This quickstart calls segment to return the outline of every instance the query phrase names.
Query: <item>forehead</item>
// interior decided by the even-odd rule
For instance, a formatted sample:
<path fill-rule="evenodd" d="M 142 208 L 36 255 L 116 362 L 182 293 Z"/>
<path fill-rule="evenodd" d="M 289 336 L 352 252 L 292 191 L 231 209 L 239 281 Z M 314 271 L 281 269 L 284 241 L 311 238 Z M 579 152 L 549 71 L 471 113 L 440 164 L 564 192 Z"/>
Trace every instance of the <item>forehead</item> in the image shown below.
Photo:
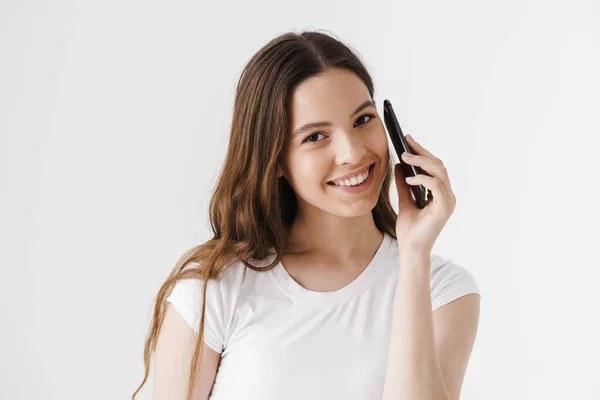
<path fill-rule="evenodd" d="M 371 97 L 367 87 L 357 75 L 348 70 L 336 68 L 328 71 L 320 75 L 309 78 L 297 86 L 292 95 L 290 104 L 291 124 L 292 132 L 296 128 L 306 123 L 321 121 L 347 120 L 351 112 L 360 104 Z"/>

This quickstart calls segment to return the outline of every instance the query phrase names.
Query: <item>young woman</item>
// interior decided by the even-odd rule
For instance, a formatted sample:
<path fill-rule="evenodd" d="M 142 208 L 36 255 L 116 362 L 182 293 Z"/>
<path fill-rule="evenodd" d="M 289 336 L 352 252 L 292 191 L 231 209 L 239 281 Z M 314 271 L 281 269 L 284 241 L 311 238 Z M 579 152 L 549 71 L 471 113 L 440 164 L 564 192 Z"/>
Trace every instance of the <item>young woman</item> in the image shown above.
<path fill-rule="evenodd" d="M 444 163 L 410 137 L 408 142 L 416 154 L 400 161 L 419 166 L 429 173 L 406 183 L 398 164 L 394 164 L 383 123 L 374 102 L 374 83 L 362 62 L 345 44 L 322 32 L 289 33 L 273 39 L 254 55 L 242 73 L 236 91 L 230 141 L 224 166 L 210 203 L 210 217 L 214 238 L 190 250 L 181 258 L 158 293 L 144 353 L 145 375 L 134 397 L 148 379 L 151 356 L 154 360 L 154 399 L 282 400 L 295 399 L 393 400 L 426 399 L 458 400 L 477 330 L 479 315 L 479 288 L 468 270 L 430 251 L 453 210 L 456 202 Z M 424 185 L 433 192 L 433 201 L 423 209 L 416 208 L 408 185 Z M 397 215 L 389 202 L 390 179 L 394 178 L 399 200 Z"/>

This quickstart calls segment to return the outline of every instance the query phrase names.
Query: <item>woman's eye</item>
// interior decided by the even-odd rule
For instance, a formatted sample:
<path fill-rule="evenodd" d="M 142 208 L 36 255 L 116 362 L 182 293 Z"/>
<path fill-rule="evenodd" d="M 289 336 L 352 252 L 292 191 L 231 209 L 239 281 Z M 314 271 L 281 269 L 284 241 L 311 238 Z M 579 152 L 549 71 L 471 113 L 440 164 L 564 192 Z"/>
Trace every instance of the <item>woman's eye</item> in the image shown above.
<path fill-rule="evenodd" d="M 365 122 L 365 123 L 370 121 L 371 120 L 375 117 L 373 114 L 367 113 L 369 114 L 365 114 L 359 117 L 359 119 L 357 121 L 364 117 L 370 117 L 368 121 Z"/>
<path fill-rule="evenodd" d="M 376 117 L 372 114 L 368 113 L 360 116 L 357 120 L 358 121 L 364 117 L 369 117 L 369 119 L 365 122 L 358 125 L 363 125 L 370 121 Z M 314 143 L 318 141 L 310 140 L 308 139 L 317 135 L 321 135 L 323 134 L 319 132 L 315 132 L 305 138 L 302 142 L 302 143 L 309 142 Z"/>
<path fill-rule="evenodd" d="M 315 133 L 314 133 L 308 136 L 304 139 L 302 143 L 307 142 L 314 142 L 316 141 L 308 140 L 308 139 L 317 135 L 322 135 L 322 133 L 317 133 L 319 132 Z"/>

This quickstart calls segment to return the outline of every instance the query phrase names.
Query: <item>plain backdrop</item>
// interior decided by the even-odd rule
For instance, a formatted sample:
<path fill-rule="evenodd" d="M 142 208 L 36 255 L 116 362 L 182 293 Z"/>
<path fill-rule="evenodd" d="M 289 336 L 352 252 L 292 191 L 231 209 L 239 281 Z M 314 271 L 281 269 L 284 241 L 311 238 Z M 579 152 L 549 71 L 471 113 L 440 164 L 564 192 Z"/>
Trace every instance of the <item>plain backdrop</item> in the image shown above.
<path fill-rule="evenodd" d="M 483 292 L 479 331 L 465 379 L 461 399 L 600 399 L 599 237 L 600 8 L 599 1 L 466 0 L 450 1 L 264 1 L 212 2 L 190 1 L 30 1 L 4 1 L 0 5 L 0 191 L 0 399 L 92 400 L 129 399 L 143 376 L 142 351 L 156 292 L 184 251 L 209 238 L 208 202 L 227 148 L 235 85 L 244 65 L 268 40 L 284 32 L 318 28 L 332 33 L 357 51 L 373 75 L 379 113 L 386 97 L 393 102 L 403 128 L 446 163 L 458 202 L 455 212 L 436 243 L 435 252 L 466 267 L 476 278 Z M 151 400 L 152 376 L 137 399 Z"/>

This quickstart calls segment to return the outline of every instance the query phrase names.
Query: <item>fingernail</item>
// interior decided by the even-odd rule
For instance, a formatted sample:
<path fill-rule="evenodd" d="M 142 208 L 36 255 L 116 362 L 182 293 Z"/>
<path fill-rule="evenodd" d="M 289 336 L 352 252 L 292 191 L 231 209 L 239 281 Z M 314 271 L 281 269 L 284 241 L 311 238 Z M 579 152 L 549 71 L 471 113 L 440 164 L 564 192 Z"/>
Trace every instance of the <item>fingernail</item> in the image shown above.
<path fill-rule="evenodd" d="M 411 181 L 415 178 L 411 176 L 410 176 L 405 178 L 407 182 L 408 181 Z"/>
<path fill-rule="evenodd" d="M 412 154 L 406 151 L 402 154 L 407 157 L 411 157 L 412 155 Z"/>
<path fill-rule="evenodd" d="M 412 140 L 414 140 L 412 136 L 409 134 L 405 136 L 407 137 L 405 138 L 408 138 Z"/>

